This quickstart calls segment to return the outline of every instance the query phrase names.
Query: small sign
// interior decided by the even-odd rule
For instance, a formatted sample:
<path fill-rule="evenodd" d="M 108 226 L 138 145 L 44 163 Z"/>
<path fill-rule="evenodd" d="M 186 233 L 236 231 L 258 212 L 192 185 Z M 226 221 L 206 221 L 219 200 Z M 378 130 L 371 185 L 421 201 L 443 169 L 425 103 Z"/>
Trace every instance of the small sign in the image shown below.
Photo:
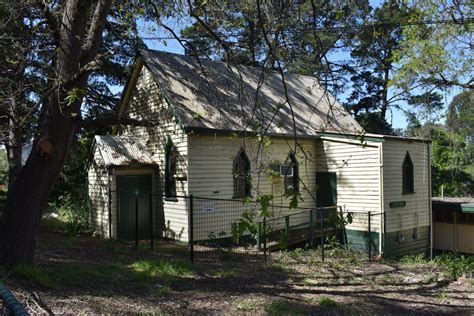
<path fill-rule="evenodd" d="M 396 208 L 403 207 L 407 204 L 406 203 L 405 201 L 396 201 L 394 202 L 390 202 L 389 205 L 391 208 Z"/>
<path fill-rule="evenodd" d="M 213 212 L 214 210 L 214 203 L 212 202 L 207 202 L 202 205 L 202 211 L 205 212 Z"/>

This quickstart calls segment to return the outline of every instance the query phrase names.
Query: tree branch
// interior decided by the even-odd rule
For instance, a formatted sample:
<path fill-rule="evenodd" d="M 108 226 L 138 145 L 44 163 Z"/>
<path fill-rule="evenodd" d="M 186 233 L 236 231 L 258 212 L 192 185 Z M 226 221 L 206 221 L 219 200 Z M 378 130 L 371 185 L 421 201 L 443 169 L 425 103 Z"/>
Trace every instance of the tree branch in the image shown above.
<path fill-rule="evenodd" d="M 159 124 L 155 123 L 148 119 L 138 119 L 127 117 L 115 115 L 103 115 L 105 116 L 92 119 L 83 119 L 80 123 L 80 127 L 87 129 L 101 128 L 113 125 L 119 125 L 140 126 L 148 126 L 152 125 L 155 126 Z"/>
<path fill-rule="evenodd" d="M 82 54 L 81 59 L 82 63 L 86 63 L 92 60 L 100 43 L 102 39 L 102 32 L 107 19 L 108 12 L 109 12 L 112 5 L 113 0 L 99 0 L 97 3 L 85 41 L 82 47 Z"/>
<path fill-rule="evenodd" d="M 43 0 L 38 0 L 37 3 L 43 13 L 47 23 L 49 27 L 53 33 L 53 37 L 56 44 L 58 44 L 60 39 L 60 33 L 59 22 L 57 18 L 51 11 L 49 8 L 47 3 Z"/>

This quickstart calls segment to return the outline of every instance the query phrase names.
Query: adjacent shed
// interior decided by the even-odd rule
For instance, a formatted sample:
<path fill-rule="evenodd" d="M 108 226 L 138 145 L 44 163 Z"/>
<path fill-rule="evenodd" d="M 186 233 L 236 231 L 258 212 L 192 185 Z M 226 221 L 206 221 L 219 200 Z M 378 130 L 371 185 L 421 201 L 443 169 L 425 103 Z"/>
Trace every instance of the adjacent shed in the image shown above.
<path fill-rule="evenodd" d="M 433 235 L 434 243 L 433 247 L 435 250 L 448 251 L 453 251 L 474 254 L 474 198 L 432 198 L 433 212 Z"/>
<path fill-rule="evenodd" d="M 90 205 L 90 220 L 93 231 L 102 236 L 116 239 L 131 240 L 135 238 L 135 225 L 138 224 L 138 234 L 141 239 L 148 238 L 152 229 L 155 235 L 159 235 L 162 228 L 161 196 L 159 181 L 159 167 L 151 158 L 143 141 L 134 137 L 118 136 L 109 136 L 95 136 L 87 169 L 88 175 L 88 193 Z M 138 200 L 138 221 L 136 224 L 135 204 Z M 135 191 L 139 191 L 138 196 Z"/>

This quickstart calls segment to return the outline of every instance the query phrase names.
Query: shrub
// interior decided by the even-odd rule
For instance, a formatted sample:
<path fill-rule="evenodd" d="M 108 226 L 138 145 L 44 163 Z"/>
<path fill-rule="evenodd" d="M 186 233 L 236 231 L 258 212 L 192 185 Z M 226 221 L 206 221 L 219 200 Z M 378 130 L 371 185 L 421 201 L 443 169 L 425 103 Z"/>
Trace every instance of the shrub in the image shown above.
<path fill-rule="evenodd" d="M 54 207 L 59 217 L 65 224 L 65 228 L 67 233 L 75 235 L 88 230 L 89 226 L 89 210 L 86 203 L 85 199 L 79 200 L 74 199 L 69 195 L 65 195 L 67 196 L 60 197 Z"/>

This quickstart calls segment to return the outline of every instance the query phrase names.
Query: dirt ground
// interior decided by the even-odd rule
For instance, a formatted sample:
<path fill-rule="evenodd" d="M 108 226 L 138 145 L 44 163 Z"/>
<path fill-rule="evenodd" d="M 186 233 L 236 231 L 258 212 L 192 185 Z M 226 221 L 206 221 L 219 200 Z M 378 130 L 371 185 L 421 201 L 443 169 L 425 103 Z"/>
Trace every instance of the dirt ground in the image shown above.
<path fill-rule="evenodd" d="M 162 313 L 167 314 L 196 313 L 203 314 L 214 313 L 300 314 L 441 314 L 474 315 L 474 280 L 466 276 L 453 280 L 447 277 L 438 266 L 427 264 L 404 264 L 396 262 L 369 263 L 366 258 L 346 251 L 327 251 L 328 258 L 322 263 L 318 251 L 312 250 L 274 253 L 268 263 L 246 257 L 242 261 L 229 256 L 223 261 L 207 262 L 201 258 L 194 264 L 189 263 L 185 249 L 170 243 L 160 242 L 152 253 L 146 245 L 135 248 L 130 245 L 101 239 L 86 235 L 70 236 L 51 231 L 42 233 L 39 243 L 37 267 L 24 266 L 8 273 L 4 271 L 3 281 L 32 313 L 76 314 L 93 313 Z"/>

